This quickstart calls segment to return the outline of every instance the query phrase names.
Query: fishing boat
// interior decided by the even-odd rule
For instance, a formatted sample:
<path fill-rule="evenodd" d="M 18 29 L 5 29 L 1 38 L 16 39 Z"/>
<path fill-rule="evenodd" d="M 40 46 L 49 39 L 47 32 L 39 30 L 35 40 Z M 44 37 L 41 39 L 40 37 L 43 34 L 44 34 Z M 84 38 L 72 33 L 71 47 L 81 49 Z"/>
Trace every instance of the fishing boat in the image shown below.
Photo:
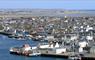
<path fill-rule="evenodd" d="M 33 49 L 27 44 L 26 44 L 22 47 L 11 47 L 10 50 L 10 54 L 20 55 L 27 56 L 38 56 L 42 54 L 40 52 L 33 48 Z"/>

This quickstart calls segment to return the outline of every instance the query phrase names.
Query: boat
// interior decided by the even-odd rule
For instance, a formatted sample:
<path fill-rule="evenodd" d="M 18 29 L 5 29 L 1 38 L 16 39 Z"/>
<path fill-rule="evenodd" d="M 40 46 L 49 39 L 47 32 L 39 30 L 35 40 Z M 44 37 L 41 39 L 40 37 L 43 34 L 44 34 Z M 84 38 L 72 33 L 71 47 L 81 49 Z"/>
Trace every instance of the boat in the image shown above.
<path fill-rule="evenodd" d="M 38 56 L 42 54 L 34 48 L 33 49 L 27 44 L 26 43 L 24 47 L 11 47 L 10 50 L 10 54 L 20 55 L 27 56 Z"/>
<path fill-rule="evenodd" d="M 35 52 L 31 54 L 28 55 L 31 56 L 37 56 L 41 55 L 41 53 Z"/>
<path fill-rule="evenodd" d="M 72 55 L 68 57 L 68 59 L 73 60 L 81 60 L 81 57 L 77 55 Z"/>

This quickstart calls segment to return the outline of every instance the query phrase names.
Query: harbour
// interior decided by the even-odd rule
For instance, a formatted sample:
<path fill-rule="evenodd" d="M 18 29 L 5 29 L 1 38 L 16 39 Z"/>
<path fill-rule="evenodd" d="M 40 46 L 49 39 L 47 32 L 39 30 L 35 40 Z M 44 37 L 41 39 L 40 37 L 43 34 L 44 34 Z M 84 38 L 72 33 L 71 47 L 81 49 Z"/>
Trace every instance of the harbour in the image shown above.
<path fill-rule="evenodd" d="M 32 42 L 28 40 L 29 41 L 23 41 L 19 42 L 21 41 L 11 39 L 6 36 L 0 35 L 0 46 L 3 46 L 1 47 L 0 48 L 1 52 L 0 50 L 0 58 L 2 58 L 2 60 L 32 60 L 30 59 L 37 60 L 49 60 L 47 59 L 52 60 L 58 60 L 56 59 L 61 60 L 68 60 L 63 58 L 56 58 L 58 57 L 55 58 L 43 57 L 37 56 L 39 57 L 28 57 L 24 56 L 14 55 L 10 54 L 9 49 L 11 48 L 9 47 L 18 46 L 22 46 L 22 44 L 29 43 L 31 46 L 33 42 L 32 40 Z M 32 45 L 35 45 L 39 42 L 34 42 L 36 43 Z"/>

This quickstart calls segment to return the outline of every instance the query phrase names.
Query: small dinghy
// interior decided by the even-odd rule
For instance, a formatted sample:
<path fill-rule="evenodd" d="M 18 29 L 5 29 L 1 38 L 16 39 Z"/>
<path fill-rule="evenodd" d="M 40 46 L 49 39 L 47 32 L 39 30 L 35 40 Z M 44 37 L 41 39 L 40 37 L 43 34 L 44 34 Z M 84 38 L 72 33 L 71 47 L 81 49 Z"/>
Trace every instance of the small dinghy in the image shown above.
<path fill-rule="evenodd" d="M 81 60 L 81 57 L 77 55 L 72 55 L 71 57 L 70 55 L 68 59 L 73 60 Z"/>
<path fill-rule="evenodd" d="M 33 53 L 28 55 L 31 56 L 38 56 L 42 54 L 38 52 L 37 52 Z"/>

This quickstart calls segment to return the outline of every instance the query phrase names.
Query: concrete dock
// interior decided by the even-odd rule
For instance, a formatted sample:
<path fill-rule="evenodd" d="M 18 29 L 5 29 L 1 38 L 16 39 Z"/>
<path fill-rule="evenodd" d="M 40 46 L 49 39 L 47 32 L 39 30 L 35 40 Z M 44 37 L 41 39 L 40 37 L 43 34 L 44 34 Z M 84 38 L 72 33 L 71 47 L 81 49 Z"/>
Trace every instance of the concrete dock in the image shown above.
<path fill-rule="evenodd" d="M 57 54 L 53 52 L 49 52 L 44 50 L 45 51 L 38 50 L 41 52 L 41 56 L 43 56 L 47 57 L 45 56 L 50 57 L 55 57 L 64 58 L 68 59 L 69 57 L 70 56 L 79 55 L 82 55 L 77 52 L 68 52 Z M 95 60 L 95 54 L 92 54 L 87 53 L 83 54 L 82 56 L 80 56 L 81 58 L 81 60 Z"/>
<path fill-rule="evenodd" d="M 73 52 L 69 52 L 60 54 L 50 53 L 42 53 L 41 56 L 54 57 L 64 58 L 68 59 L 70 55 L 71 56 L 74 55 Z M 81 56 L 81 60 L 95 60 L 95 54 L 84 54 L 84 56 Z"/>
<path fill-rule="evenodd" d="M 95 60 L 95 54 L 89 54 L 88 53 L 84 54 L 84 56 L 82 58 L 82 60 Z"/>

